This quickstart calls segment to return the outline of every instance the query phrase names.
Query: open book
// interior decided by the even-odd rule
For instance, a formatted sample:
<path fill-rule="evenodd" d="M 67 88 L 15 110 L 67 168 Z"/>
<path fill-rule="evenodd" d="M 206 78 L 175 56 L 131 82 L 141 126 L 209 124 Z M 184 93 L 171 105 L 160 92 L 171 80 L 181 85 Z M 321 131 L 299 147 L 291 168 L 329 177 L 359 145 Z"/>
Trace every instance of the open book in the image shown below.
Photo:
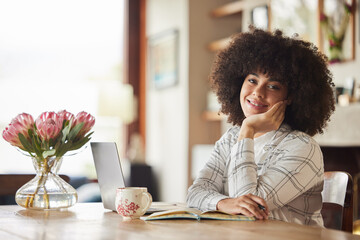
<path fill-rule="evenodd" d="M 242 215 L 234 215 L 226 213 L 219 211 L 207 211 L 203 212 L 197 209 L 193 208 L 181 208 L 179 209 L 171 210 L 159 212 L 154 213 L 146 217 L 144 220 L 155 220 L 178 219 L 193 219 L 197 220 L 204 219 L 224 220 L 239 221 L 253 221 L 256 219 L 253 217 L 249 217 Z"/>

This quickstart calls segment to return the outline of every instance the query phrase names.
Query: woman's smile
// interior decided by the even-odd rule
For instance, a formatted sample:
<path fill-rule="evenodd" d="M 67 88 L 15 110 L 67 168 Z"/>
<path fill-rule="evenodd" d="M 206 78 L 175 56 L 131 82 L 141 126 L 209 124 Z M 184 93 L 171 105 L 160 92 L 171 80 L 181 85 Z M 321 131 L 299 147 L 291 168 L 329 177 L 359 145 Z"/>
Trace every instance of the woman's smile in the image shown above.
<path fill-rule="evenodd" d="M 268 106 L 268 105 L 261 102 L 255 101 L 257 100 L 247 99 L 247 101 L 251 106 L 259 108 L 267 108 Z"/>

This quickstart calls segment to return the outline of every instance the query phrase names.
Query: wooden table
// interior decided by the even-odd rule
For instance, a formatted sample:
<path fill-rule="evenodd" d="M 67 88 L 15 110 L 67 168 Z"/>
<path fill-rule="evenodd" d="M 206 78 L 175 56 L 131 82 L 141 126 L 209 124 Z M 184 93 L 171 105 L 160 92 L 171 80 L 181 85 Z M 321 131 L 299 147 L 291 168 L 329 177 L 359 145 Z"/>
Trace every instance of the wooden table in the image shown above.
<path fill-rule="evenodd" d="M 55 239 L 124 239 L 128 240 L 175 239 L 187 240 L 196 239 L 246 239 L 253 240 L 258 239 L 265 240 L 287 240 L 292 239 L 307 240 L 324 239 L 329 240 L 334 239 L 338 240 L 353 239 L 360 239 L 360 236 L 350 234 L 345 232 L 314 227 L 310 227 L 271 220 L 247 222 L 207 220 L 196 221 L 194 220 L 169 220 L 149 221 L 137 220 L 123 221 L 122 217 L 116 213 L 104 209 L 101 203 L 79 203 L 72 207 L 66 210 L 58 211 L 43 211 L 27 210 L 18 206 L 0 206 L 0 239 L 34 239 L 38 240 Z"/>

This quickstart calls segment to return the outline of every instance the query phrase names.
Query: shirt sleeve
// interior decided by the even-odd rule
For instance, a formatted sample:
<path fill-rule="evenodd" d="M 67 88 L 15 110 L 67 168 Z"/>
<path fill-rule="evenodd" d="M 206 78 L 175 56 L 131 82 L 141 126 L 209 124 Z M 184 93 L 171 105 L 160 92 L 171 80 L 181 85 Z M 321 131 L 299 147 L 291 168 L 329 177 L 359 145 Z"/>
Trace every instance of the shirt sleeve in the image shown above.
<path fill-rule="evenodd" d="M 266 200 L 270 210 L 281 207 L 307 191 L 319 183 L 323 175 L 323 163 L 321 150 L 317 143 L 309 138 L 298 138 L 288 139 L 277 145 L 268 145 L 264 147 L 270 148 L 264 168 L 266 169 L 258 176 L 258 170 L 254 160 L 254 139 L 244 139 L 236 143 L 231 150 L 229 165 L 229 193 L 230 197 L 236 197 L 250 193 L 258 196 Z"/>
<path fill-rule="evenodd" d="M 216 210 L 217 203 L 221 200 L 230 197 L 223 194 L 224 190 L 224 185 L 223 181 L 226 164 L 226 157 L 229 153 L 228 141 L 225 134 L 215 145 L 210 158 L 195 180 L 191 187 L 188 189 L 187 200 L 186 200 L 189 207 L 197 208 L 203 211 L 212 210 Z"/>

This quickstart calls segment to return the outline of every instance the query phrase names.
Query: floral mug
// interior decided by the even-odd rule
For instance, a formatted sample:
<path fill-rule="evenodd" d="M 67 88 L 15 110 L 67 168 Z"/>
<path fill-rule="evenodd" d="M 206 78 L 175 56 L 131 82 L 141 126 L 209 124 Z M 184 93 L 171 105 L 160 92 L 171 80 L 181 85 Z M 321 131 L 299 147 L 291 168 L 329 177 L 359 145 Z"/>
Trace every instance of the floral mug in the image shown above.
<path fill-rule="evenodd" d="M 116 197 L 115 204 L 117 212 L 126 219 L 134 219 L 139 218 L 144 215 L 149 208 L 152 202 L 152 196 L 148 192 L 146 187 L 127 187 L 125 188 L 117 188 L 116 193 Z"/>

